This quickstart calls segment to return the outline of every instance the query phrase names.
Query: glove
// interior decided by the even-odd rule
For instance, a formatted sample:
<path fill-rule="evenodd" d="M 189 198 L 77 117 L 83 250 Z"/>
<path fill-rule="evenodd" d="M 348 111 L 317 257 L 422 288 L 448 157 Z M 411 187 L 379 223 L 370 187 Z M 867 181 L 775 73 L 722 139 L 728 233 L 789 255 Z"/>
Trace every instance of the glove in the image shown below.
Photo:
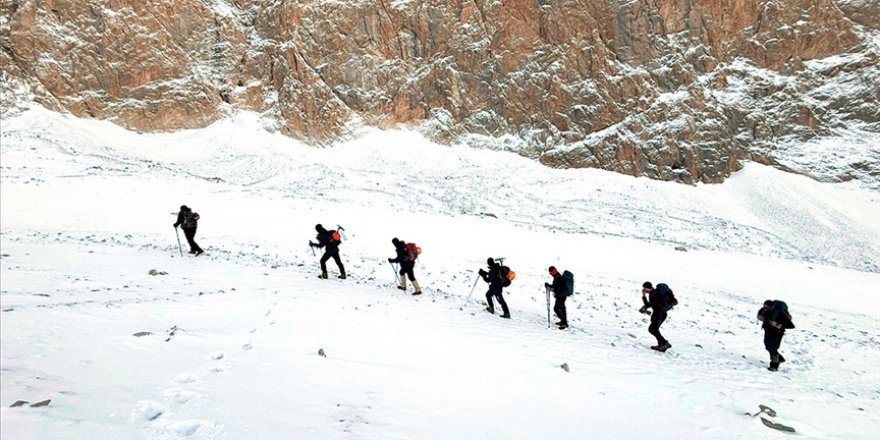
<path fill-rule="evenodd" d="M 388 258 L 388 262 L 391 263 L 393 263 L 393 259 L 392 258 Z"/>
<path fill-rule="evenodd" d="M 317 246 L 316 244 L 310 241 L 309 244 L 310 247 L 314 247 L 313 248 Z"/>
<path fill-rule="evenodd" d="M 645 314 L 649 315 L 652 313 L 646 309 L 648 309 L 648 306 L 642 306 L 639 310 L 639 312 Z"/>
<path fill-rule="evenodd" d="M 175 229 L 179 226 L 177 224 L 173 224 L 173 226 Z"/>
<path fill-rule="evenodd" d="M 545 288 L 549 288 L 547 289 L 551 288 L 551 285 L 550 284 L 545 282 Z"/>
<path fill-rule="evenodd" d="M 487 272 L 481 268 L 481 270 L 480 268 L 478 272 L 480 275 L 484 275 L 488 273 Z"/>

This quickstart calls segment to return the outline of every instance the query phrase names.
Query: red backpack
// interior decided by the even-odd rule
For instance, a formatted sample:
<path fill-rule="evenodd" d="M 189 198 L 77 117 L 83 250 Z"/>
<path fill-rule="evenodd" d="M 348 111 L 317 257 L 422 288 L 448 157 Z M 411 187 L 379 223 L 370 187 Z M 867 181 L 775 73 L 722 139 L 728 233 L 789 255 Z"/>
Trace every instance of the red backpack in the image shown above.
<path fill-rule="evenodd" d="M 405 245 L 406 255 L 406 261 L 415 261 L 422 251 L 421 248 L 414 243 L 408 243 Z"/>
<path fill-rule="evenodd" d="M 330 230 L 332 231 L 328 231 L 330 235 L 333 242 L 334 243 L 338 245 L 341 244 L 341 237 L 340 233 L 336 230 Z"/>

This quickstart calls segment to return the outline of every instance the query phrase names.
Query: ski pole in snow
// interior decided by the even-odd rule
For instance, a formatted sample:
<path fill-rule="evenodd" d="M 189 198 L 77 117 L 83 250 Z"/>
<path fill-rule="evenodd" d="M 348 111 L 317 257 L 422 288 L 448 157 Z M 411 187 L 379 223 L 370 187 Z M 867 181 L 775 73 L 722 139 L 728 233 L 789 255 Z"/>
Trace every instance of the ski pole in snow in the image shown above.
<path fill-rule="evenodd" d="M 480 276 L 478 275 L 469 294 L 466 299 L 464 303 L 460 309 L 463 309 L 467 304 L 474 291 L 477 284 L 480 278 Z"/>
<path fill-rule="evenodd" d="M 548 324 L 548 328 L 552 328 L 552 322 L 550 308 L 550 289 L 549 287 L 545 287 L 546 298 L 547 308 Z"/>
<path fill-rule="evenodd" d="M 180 253 L 180 256 L 183 257 L 182 250 L 182 248 L 179 237 L 179 233 L 177 227 L 174 227 L 177 239 L 177 241 Z"/>

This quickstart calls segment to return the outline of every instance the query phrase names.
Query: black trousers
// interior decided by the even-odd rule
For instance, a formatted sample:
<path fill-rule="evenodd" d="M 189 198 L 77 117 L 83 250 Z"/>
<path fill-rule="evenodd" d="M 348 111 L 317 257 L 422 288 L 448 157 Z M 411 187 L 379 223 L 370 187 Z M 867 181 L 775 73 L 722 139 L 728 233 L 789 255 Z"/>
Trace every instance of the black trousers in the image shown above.
<path fill-rule="evenodd" d="M 562 324 L 567 324 L 567 313 L 565 305 L 565 302 L 567 295 L 563 294 L 555 297 L 555 301 L 553 310 L 559 318 Z"/>
<path fill-rule="evenodd" d="M 658 345 L 668 344 L 668 342 L 661 334 L 659 330 L 660 327 L 667 317 L 667 315 L 664 310 L 664 312 L 660 312 L 654 311 L 651 316 L 651 323 L 648 329 L 649 333 L 653 335 L 657 339 Z"/>
<path fill-rule="evenodd" d="M 494 308 L 493 297 L 497 299 L 502 309 L 504 315 L 509 315 L 509 310 L 507 305 L 502 295 L 502 290 L 500 287 L 496 289 L 490 287 L 489 291 L 486 293 L 486 297 L 489 309 L 494 312 Z"/>
<path fill-rule="evenodd" d="M 771 362 L 775 363 L 779 363 L 779 350 L 784 333 L 773 329 L 765 329 L 764 342 L 765 348 L 769 353 Z"/>
<path fill-rule="evenodd" d="M 400 267 L 399 274 L 402 276 L 407 276 L 410 281 L 415 281 L 414 270 L 414 262 L 401 262 Z"/>
<path fill-rule="evenodd" d="M 198 228 L 188 228 L 182 227 L 185 236 L 188 243 L 190 247 L 191 252 L 203 252 L 203 251 L 194 240 L 195 235 Z"/>
<path fill-rule="evenodd" d="M 320 264 L 322 273 L 327 273 L 326 262 L 332 257 L 339 268 L 340 274 L 345 275 L 345 270 L 340 258 L 338 248 L 332 248 L 326 247 L 323 255 L 320 260 Z"/>

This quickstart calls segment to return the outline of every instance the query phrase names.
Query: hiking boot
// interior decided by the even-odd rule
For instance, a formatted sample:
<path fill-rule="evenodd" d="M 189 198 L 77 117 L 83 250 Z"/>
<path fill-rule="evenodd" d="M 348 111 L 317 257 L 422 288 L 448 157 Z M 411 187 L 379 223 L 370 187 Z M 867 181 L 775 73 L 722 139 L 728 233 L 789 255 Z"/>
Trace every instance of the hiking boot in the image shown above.
<path fill-rule="evenodd" d="M 661 346 L 660 345 L 656 345 L 655 346 L 651 346 L 649 347 L 653 350 L 659 351 Z"/>
<path fill-rule="evenodd" d="M 785 362 L 785 358 L 780 354 L 778 356 L 778 363 L 780 364 L 784 362 Z"/>
<path fill-rule="evenodd" d="M 195 254 L 197 252 L 193 250 L 191 250 L 187 253 L 191 254 Z"/>
<path fill-rule="evenodd" d="M 567 323 L 563 323 L 558 325 L 558 328 L 561 330 L 567 329 L 569 327 Z"/>
<path fill-rule="evenodd" d="M 397 287 L 399 290 L 406 291 L 406 287 L 404 286 L 402 286 L 398 285 Z"/>
<path fill-rule="evenodd" d="M 422 293 L 421 291 L 417 291 L 412 294 L 414 296 L 423 294 Z"/>
<path fill-rule="evenodd" d="M 485 310 L 491 314 L 494 314 L 494 309 L 490 307 L 486 307 L 486 309 Z"/>
<path fill-rule="evenodd" d="M 504 314 L 499 317 L 506 319 L 510 319 L 511 317 L 509 313 L 505 314 Z"/>
<path fill-rule="evenodd" d="M 558 326 L 563 324 L 563 321 L 559 321 L 554 324 Z"/>
<path fill-rule="evenodd" d="M 204 253 L 204 251 L 203 250 L 199 250 L 194 253 L 194 256 L 198 256 Z"/>
<path fill-rule="evenodd" d="M 672 347 L 670 343 L 666 343 L 658 347 L 658 351 L 664 352 L 670 348 Z"/>
<path fill-rule="evenodd" d="M 779 363 L 777 362 L 771 362 L 768 368 L 769 371 L 774 371 L 772 372 L 778 371 Z"/>
<path fill-rule="evenodd" d="M 346 275 L 347 274 L 341 274 L 337 277 L 340 279 L 345 279 L 347 278 Z"/>
<path fill-rule="evenodd" d="M 328 276 L 326 272 L 323 273 L 318 276 L 318 277 L 322 279 L 328 279 Z"/>

